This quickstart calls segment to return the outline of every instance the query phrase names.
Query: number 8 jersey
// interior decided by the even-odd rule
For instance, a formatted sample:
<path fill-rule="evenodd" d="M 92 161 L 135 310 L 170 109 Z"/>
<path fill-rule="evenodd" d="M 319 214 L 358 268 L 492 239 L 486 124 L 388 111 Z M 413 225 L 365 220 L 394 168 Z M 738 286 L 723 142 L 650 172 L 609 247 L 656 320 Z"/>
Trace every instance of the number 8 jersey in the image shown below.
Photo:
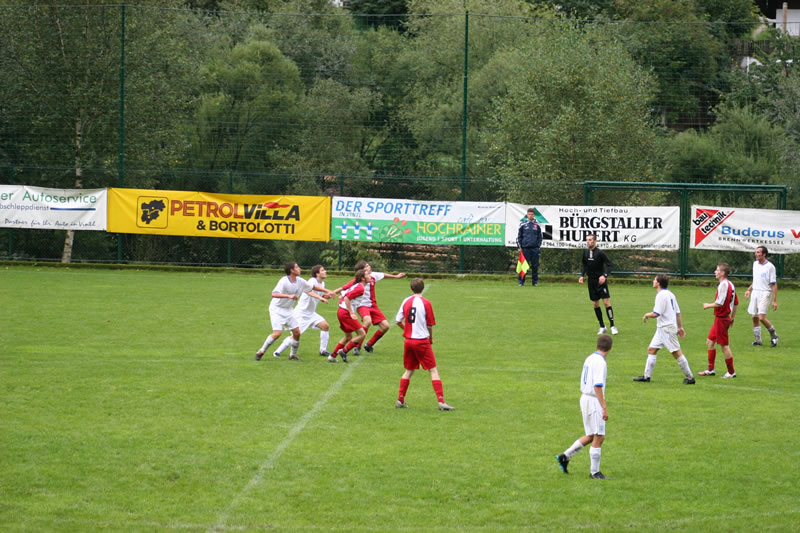
<path fill-rule="evenodd" d="M 435 325 L 435 321 L 433 309 L 430 301 L 419 295 L 415 294 L 406 298 L 402 303 L 396 317 L 396 323 L 403 323 L 404 318 L 405 319 L 403 336 L 407 339 L 424 339 L 430 337 L 428 327 Z"/>

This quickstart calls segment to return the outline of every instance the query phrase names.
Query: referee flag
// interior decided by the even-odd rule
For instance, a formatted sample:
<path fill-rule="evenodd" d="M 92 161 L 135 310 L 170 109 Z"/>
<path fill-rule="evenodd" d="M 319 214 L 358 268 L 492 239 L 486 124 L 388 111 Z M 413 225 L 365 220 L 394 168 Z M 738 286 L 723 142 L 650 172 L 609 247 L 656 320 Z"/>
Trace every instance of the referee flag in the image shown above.
<path fill-rule="evenodd" d="M 516 268 L 516 272 L 520 275 L 521 280 L 524 280 L 527 272 L 530 268 L 530 266 L 522 252 L 520 252 Z"/>

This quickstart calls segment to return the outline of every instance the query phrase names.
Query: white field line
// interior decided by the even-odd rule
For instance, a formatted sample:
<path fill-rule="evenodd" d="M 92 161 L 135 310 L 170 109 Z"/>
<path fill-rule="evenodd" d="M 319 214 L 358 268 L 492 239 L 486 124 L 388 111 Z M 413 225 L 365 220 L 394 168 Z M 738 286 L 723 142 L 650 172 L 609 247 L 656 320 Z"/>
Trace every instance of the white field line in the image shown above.
<path fill-rule="evenodd" d="M 292 427 L 287 435 L 268 458 L 260 465 L 256 473 L 245 486 L 232 500 L 229 504 L 218 516 L 215 525 L 207 531 L 223 531 L 227 529 L 226 524 L 231 514 L 239 504 L 243 497 L 260 484 L 268 470 L 272 469 L 283 453 L 303 430 L 311 420 L 326 404 L 331 397 L 335 395 L 350 376 L 355 368 L 365 358 L 357 358 L 354 362 L 346 364 L 346 368 L 340 377 L 304 416 Z"/>

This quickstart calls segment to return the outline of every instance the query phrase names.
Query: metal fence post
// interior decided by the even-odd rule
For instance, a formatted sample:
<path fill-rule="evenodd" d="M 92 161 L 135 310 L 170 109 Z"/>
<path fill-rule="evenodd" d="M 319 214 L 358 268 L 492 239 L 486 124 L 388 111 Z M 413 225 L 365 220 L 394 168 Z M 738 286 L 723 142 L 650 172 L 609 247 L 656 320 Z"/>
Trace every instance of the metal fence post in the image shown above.
<path fill-rule="evenodd" d="M 14 228 L 8 228 L 8 260 L 12 259 L 14 250 Z M 9 184 L 14 185 L 14 167 L 9 165 L 8 170 L 9 180 Z"/>
<path fill-rule="evenodd" d="M 121 8 L 120 37 L 120 91 L 119 114 L 119 138 L 118 181 L 118 187 L 124 187 L 124 142 L 125 120 L 124 116 L 125 98 L 125 39 L 126 17 L 126 4 L 122 3 Z M 117 234 L 117 263 L 122 263 L 123 255 L 122 234 Z"/>
<path fill-rule="evenodd" d="M 461 199 L 463 202 L 466 198 L 465 190 L 466 186 L 467 156 L 467 116 L 468 80 L 468 56 L 469 34 L 469 11 L 467 10 L 465 14 L 464 51 L 463 84 L 462 111 L 462 150 L 461 173 Z M 459 245 L 459 273 L 464 273 L 464 245 Z"/>

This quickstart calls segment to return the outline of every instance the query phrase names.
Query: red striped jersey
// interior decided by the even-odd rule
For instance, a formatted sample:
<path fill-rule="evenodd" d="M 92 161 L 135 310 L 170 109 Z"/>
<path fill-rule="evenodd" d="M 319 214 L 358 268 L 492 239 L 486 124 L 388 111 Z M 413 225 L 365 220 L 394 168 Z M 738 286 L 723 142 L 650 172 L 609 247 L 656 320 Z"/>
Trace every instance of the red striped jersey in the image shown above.
<path fill-rule="evenodd" d="M 735 287 L 731 281 L 726 279 L 726 280 L 721 281 L 717 288 L 715 303 L 721 306 L 714 308 L 714 312 L 715 316 L 724 317 L 728 317 L 733 310 L 734 306 L 738 305 L 738 296 L 735 291 Z"/>
<path fill-rule="evenodd" d="M 365 286 L 361 283 L 356 283 L 348 289 L 343 292 L 339 305 L 340 308 L 347 309 L 347 307 L 344 301 L 345 296 L 350 300 L 353 311 L 355 311 L 357 306 L 357 299 L 364 294 L 365 290 Z"/>
<path fill-rule="evenodd" d="M 435 320 L 431 302 L 420 295 L 416 294 L 406 298 L 402 303 L 396 317 L 396 322 L 401 323 L 405 320 L 403 336 L 407 339 L 424 339 L 430 337 L 428 327 L 435 325 Z"/>

